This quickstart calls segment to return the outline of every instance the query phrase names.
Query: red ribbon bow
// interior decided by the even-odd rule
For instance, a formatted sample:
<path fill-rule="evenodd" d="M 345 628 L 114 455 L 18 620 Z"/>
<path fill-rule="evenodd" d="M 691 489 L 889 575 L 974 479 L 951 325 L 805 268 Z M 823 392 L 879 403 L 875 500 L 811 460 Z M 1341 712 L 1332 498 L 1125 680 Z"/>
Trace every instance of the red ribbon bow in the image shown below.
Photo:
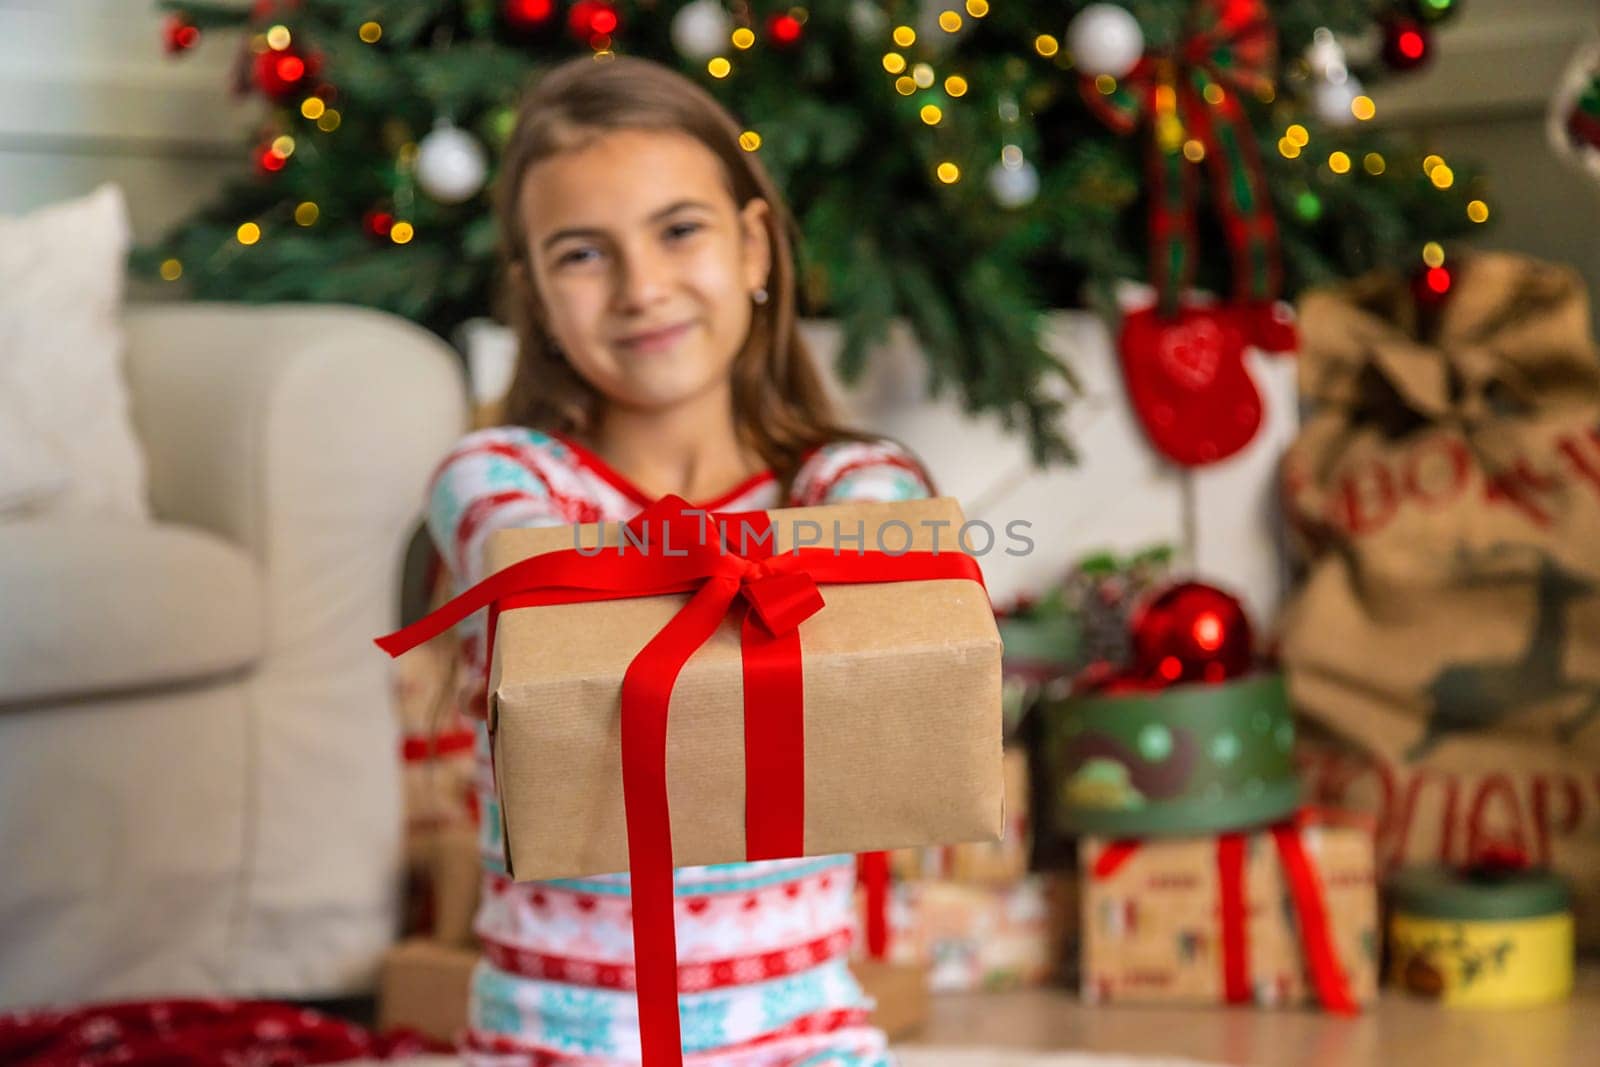
<path fill-rule="evenodd" d="M 984 581 L 976 561 L 962 552 L 842 552 L 819 547 L 774 554 L 770 520 L 765 512 L 709 514 L 670 494 L 636 515 L 615 548 L 556 551 L 525 559 L 492 575 L 415 623 L 375 641 L 391 657 L 427 641 L 484 607 L 490 608 L 488 647 L 493 650 L 497 616 L 504 609 L 691 592 L 688 601 L 628 665 L 621 686 L 622 761 L 642 1053 L 645 1067 L 682 1064 L 672 856 L 666 773 L 667 706 L 679 672 L 741 600 L 748 607 L 741 619 L 746 767 L 746 854 L 749 861 L 804 856 L 804 710 L 802 652 L 797 626 L 824 606 L 818 585 L 949 579 Z M 707 526 L 716 528 L 717 539 L 707 542 Z M 652 551 L 651 533 L 661 536 Z"/>
<path fill-rule="evenodd" d="M 1152 124 L 1145 182 L 1150 195 L 1150 273 L 1163 319 L 1177 314 L 1180 294 L 1192 285 L 1198 258 L 1197 190 L 1193 166 L 1186 160 L 1184 142 L 1193 138 L 1212 177 L 1213 198 L 1231 254 L 1235 301 L 1252 308 L 1251 317 L 1270 329 L 1270 303 L 1278 296 L 1282 273 L 1277 226 L 1255 137 L 1239 97 L 1267 90 L 1278 47 L 1271 14 L 1262 0 L 1196 0 L 1180 40 L 1169 51 L 1143 56 L 1125 78 L 1111 87 L 1093 77 L 1080 77 L 1080 93 L 1089 109 L 1116 132 L 1130 134 L 1144 121 Z M 1281 327 L 1269 347 L 1284 344 Z"/>

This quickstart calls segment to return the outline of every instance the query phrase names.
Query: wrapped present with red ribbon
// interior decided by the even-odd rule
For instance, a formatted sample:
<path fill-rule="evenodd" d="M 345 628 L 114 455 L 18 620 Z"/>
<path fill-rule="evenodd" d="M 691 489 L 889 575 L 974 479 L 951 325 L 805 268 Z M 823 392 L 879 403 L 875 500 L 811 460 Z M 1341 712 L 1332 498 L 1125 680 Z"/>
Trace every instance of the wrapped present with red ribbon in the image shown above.
<path fill-rule="evenodd" d="M 1008 885 L 963 883 L 944 880 L 917 880 L 892 884 L 885 916 L 889 931 L 884 959 L 895 966 L 925 968 L 930 992 L 945 993 L 1010 990 L 1042 985 L 1054 977 L 1061 961 L 1061 943 L 1067 932 L 1057 909 L 1058 882 L 1052 876 L 1033 874 Z"/>
<path fill-rule="evenodd" d="M 1091 1002 L 1183 1002 L 1272 1005 L 1312 1002 L 1333 1013 L 1353 1013 L 1375 998 L 1379 961 L 1378 922 L 1372 826 L 1362 819 L 1305 808 L 1293 818 L 1258 830 L 1202 837 L 1135 840 L 1083 839 L 1081 843 L 1082 937 L 1082 997 Z"/>
<path fill-rule="evenodd" d="M 509 871 L 519 881 L 630 872 L 644 1064 L 681 1063 L 673 907 L 673 867 L 1000 839 L 1003 830 L 1001 646 L 978 561 L 958 547 L 963 515 L 953 498 L 711 514 L 668 495 L 626 523 L 496 531 L 488 544 L 491 576 L 417 623 L 377 643 L 396 656 L 483 608 L 490 608 L 489 730 Z"/>

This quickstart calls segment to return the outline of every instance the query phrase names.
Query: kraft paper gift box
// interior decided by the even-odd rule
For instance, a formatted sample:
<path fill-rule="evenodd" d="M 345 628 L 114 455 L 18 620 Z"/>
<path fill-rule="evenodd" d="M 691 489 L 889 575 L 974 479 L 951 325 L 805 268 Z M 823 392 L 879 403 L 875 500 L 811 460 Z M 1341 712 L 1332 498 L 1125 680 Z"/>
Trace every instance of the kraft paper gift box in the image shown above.
<path fill-rule="evenodd" d="M 476 832 L 469 829 L 444 829 L 432 833 L 412 835 L 406 843 L 405 860 L 407 875 L 408 931 L 445 946 L 468 946 L 474 942 L 473 925 L 479 900 L 483 875 L 481 852 Z"/>
<path fill-rule="evenodd" d="M 897 883 L 890 888 L 887 904 L 888 941 L 884 960 L 894 965 L 927 967 L 929 988 L 934 993 L 997 991 L 1045 984 L 1058 972 L 1061 948 L 1058 942 L 1063 933 L 1057 909 L 1053 907 L 1054 878 L 1031 874 L 1009 885 L 974 884 L 940 880 L 921 880 Z"/>
<path fill-rule="evenodd" d="M 442 1042 L 454 1042 L 467 1025 L 471 975 L 481 954 L 477 947 L 448 945 L 419 938 L 404 941 L 391 948 L 384 956 L 380 966 L 377 1012 L 377 1024 L 380 1029 L 410 1028 Z"/>
<path fill-rule="evenodd" d="M 671 868 L 1000 839 L 1003 823 L 1001 644 L 977 562 L 957 547 L 964 516 L 950 498 L 710 515 L 668 495 L 626 522 L 494 531 L 487 546 L 490 577 L 417 622 L 376 642 L 393 656 L 425 642 L 479 608 L 490 607 L 488 724 L 508 875 L 519 882 L 629 872 L 643 1063 L 665 1067 L 682 1063 Z"/>
<path fill-rule="evenodd" d="M 868 1023 L 879 1028 L 893 1041 L 914 1033 L 926 1023 L 929 1012 L 929 978 L 927 966 L 920 964 L 899 964 L 867 958 L 853 958 L 849 964 L 850 970 L 874 1004 Z"/>
<path fill-rule="evenodd" d="M 1005 815 L 1003 837 L 1000 841 L 963 843 L 928 848 L 897 850 L 890 857 L 892 873 L 901 880 L 938 879 L 967 883 L 1006 886 L 1016 883 L 1027 875 L 1031 848 L 1031 832 L 1029 824 L 1029 795 L 1030 783 L 1027 753 L 1019 748 L 1007 748 L 1003 762 Z"/>
<path fill-rule="evenodd" d="M 804 855 L 826 855 L 940 843 L 1000 840 L 1002 833 L 1001 645 L 987 594 L 978 582 L 963 578 L 819 585 L 825 605 L 797 628 L 803 665 Z M 495 773 L 512 877 L 519 881 L 595 875 L 628 870 L 619 703 L 623 676 L 636 655 L 682 608 L 688 595 L 676 594 L 507 609 L 497 619 L 489 692 Z M 746 758 L 743 662 L 738 611 L 734 609 L 682 667 L 671 690 L 666 748 L 668 806 L 675 867 L 745 861 Z M 879 549 L 952 555 L 964 518 L 955 499 L 935 498 L 905 502 L 844 504 L 768 511 L 775 558 L 800 547 L 833 550 L 846 559 Z M 487 545 L 491 572 L 548 552 L 603 547 L 592 562 L 618 557 L 619 523 L 495 531 Z M 686 546 L 661 544 L 661 529 L 645 523 L 644 536 L 656 535 L 656 555 Z M 728 548 L 740 550 L 740 527 L 727 526 Z M 631 540 L 621 555 L 639 551 Z"/>
<path fill-rule="evenodd" d="M 1331 1010 L 1350 1010 L 1376 997 L 1379 956 L 1374 851 L 1370 824 L 1304 811 L 1299 818 L 1249 833 L 1118 842 L 1089 837 L 1081 840 L 1081 993 L 1090 1002 L 1163 1002 L 1284 1004 L 1319 1003 Z M 1309 916 L 1306 902 L 1297 898 L 1282 840 L 1285 833 L 1293 837 L 1312 877 L 1310 908 L 1323 917 Z M 1333 997 L 1317 980 L 1318 954 L 1332 961 L 1346 995 Z M 1228 839 L 1234 840 L 1236 885 L 1227 886 Z M 1237 906 L 1232 909 L 1235 938 L 1229 934 L 1230 896 Z"/>

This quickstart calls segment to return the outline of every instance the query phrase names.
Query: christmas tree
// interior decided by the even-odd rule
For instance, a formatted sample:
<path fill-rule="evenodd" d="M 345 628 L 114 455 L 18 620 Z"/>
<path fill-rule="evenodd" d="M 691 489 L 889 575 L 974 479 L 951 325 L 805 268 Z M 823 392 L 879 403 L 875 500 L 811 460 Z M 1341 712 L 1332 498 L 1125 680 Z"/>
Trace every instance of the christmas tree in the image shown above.
<path fill-rule="evenodd" d="M 166 30 L 168 50 L 182 52 L 213 31 L 239 34 L 236 88 L 266 101 L 250 174 L 137 258 L 138 265 L 209 299 L 346 301 L 388 309 L 443 333 L 493 308 L 494 240 L 486 193 L 521 90 L 538 71 L 578 54 L 644 56 L 672 65 L 708 87 L 745 125 L 744 147 L 761 154 L 799 220 L 804 313 L 840 319 L 845 339 L 838 368 L 848 382 L 895 318 L 908 321 L 929 361 L 935 395 L 955 387 L 967 411 L 992 413 L 1027 435 L 1040 461 L 1069 456 L 1058 417 L 1071 370 L 1039 343 L 1040 310 L 1090 304 L 1112 313 L 1118 280 L 1153 282 L 1161 315 L 1171 315 L 1190 286 L 1216 292 L 1230 308 L 1259 309 L 1308 285 L 1382 266 L 1426 261 L 1423 292 L 1448 289 L 1442 241 L 1489 217 L 1478 180 L 1464 169 L 1383 137 L 1362 82 L 1427 61 L 1431 23 L 1450 14 L 1458 0 L 1127 0 L 1121 5 L 999 0 L 821 0 L 807 7 L 759 0 L 261 0 L 249 6 L 174 0 Z"/>

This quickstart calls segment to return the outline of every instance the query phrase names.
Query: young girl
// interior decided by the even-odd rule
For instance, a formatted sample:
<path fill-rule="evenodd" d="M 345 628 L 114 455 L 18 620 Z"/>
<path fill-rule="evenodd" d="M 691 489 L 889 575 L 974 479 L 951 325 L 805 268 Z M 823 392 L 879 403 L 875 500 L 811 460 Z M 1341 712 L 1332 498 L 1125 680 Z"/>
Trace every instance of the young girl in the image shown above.
<path fill-rule="evenodd" d="M 666 68 L 638 59 L 584 57 L 550 72 L 523 106 L 503 162 L 498 203 L 511 306 L 522 349 L 504 426 L 468 435 L 443 463 L 431 491 L 429 528 L 460 589 L 483 579 L 486 537 L 494 528 L 623 520 L 671 492 L 710 510 L 738 511 L 848 500 L 905 500 L 933 493 L 922 466 L 900 446 L 840 429 L 796 326 L 796 293 L 785 209 L 756 155 L 741 149 L 737 122 L 704 91 Z M 723 1067 L 874 1067 L 889 1063 L 883 1034 L 866 1024 L 868 1001 L 846 967 L 854 885 L 853 856 L 837 856 L 678 869 L 674 877 L 685 1063 Z M 588 1065 L 638 1063 L 640 1054 L 626 875 L 513 885 L 502 875 L 501 838 L 484 733 L 480 729 L 478 783 L 486 873 L 476 930 L 487 950 L 474 975 L 465 1053 L 475 1063 Z M 481 717 L 487 659 L 482 614 L 465 625 L 463 649 Z"/>

